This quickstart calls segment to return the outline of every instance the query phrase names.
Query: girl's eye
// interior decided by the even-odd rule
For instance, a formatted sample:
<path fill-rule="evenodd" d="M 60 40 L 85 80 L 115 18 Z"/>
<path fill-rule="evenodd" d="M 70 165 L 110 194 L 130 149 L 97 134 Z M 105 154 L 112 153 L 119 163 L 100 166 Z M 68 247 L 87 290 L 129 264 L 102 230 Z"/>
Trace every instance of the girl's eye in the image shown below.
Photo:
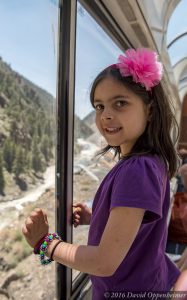
<path fill-rule="evenodd" d="M 118 107 L 122 107 L 127 104 L 127 102 L 123 100 L 120 100 L 116 102 L 116 106 Z"/>
<path fill-rule="evenodd" d="M 94 106 L 95 110 L 100 111 L 102 108 L 103 110 L 103 105 L 99 104 L 98 104 Z"/>

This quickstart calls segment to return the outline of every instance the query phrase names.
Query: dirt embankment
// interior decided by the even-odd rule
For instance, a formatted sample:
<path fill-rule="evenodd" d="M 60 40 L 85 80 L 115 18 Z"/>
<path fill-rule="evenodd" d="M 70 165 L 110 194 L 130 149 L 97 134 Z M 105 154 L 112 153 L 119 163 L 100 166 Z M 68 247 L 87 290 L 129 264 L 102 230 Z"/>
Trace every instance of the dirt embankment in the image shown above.
<path fill-rule="evenodd" d="M 54 230 L 54 190 L 51 189 L 45 192 L 34 204 L 27 204 L 19 214 L 18 218 L 5 228 L 0 231 L 0 262 L 1 260 L 0 269 L 0 299 L 16 299 L 14 300 L 23 299 L 33 300 L 46 299 L 54 299 L 54 281 L 51 275 L 56 273 L 55 272 L 54 264 L 49 265 L 45 270 L 39 263 L 38 257 L 32 254 L 32 249 L 26 242 L 22 234 L 21 229 L 24 222 L 29 213 L 36 207 L 40 207 L 45 208 L 48 214 L 49 223 L 51 224 L 51 230 Z M 47 285 L 50 291 L 47 296 Z"/>
<path fill-rule="evenodd" d="M 0 231 L 0 300 L 10 299 L 19 300 L 23 299 L 32 300 L 55 300 L 55 262 L 49 265 L 44 267 L 40 265 L 39 258 L 32 253 L 32 249 L 26 242 L 21 232 L 21 229 L 24 222 L 29 213 L 36 207 L 40 207 L 46 210 L 48 217 L 48 221 L 50 225 L 50 231 L 55 232 L 55 198 L 54 189 L 48 189 L 36 202 L 25 205 L 22 211 L 20 211 L 18 217 L 14 220 L 5 228 Z M 74 175 L 74 202 L 85 201 L 88 199 L 93 199 L 94 192 L 97 184 L 84 173 Z M 80 226 L 75 229 L 73 227 L 73 242 L 77 244 L 86 244 L 89 226 Z M 73 279 L 77 276 L 79 272 L 73 269 Z M 63 238 L 63 232 L 62 234 L 62 240 Z"/>

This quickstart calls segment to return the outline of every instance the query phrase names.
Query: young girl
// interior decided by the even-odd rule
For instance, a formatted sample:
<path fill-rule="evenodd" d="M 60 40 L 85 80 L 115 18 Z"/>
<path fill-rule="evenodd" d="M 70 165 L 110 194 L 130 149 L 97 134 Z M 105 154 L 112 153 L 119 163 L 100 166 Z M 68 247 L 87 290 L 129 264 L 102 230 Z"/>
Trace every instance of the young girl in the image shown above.
<path fill-rule="evenodd" d="M 114 291 L 130 292 L 147 291 L 170 291 L 180 274 L 177 268 L 165 254 L 165 249 L 167 237 L 167 216 L 170 203 L 170 185 L 169 180 L 176 172 L 178 165 L 178 158 L 170 136 L 172 125 L 176 126 L 175 119 L 160 81 L 162 76 L 162 65 L 157 60 L 157 55 L 153 50 L 143 49 L 130 49 L 120 56 L 117 64 L 109 66 L 99 74 L 93 83 L 90 96 L 92 105 L 96 113 L 96 125 L 108 144 L 102 153 L 113 149 L 120 159 L 103 180 L 95 196 L 91 212 L 87 206 L 78 203 L 74 212 L 74 226 L 81 224 L 90 224 L 88 240 L 88 245 L 77 245 L 64 242 L 55 234 L 48 236 L 49 226 L 45 212 L 39 208 L 33 211 L 27 219 L 23 228 L 23 233 L 28 243 L 34 248 L 34 252 L 40 254 L 41 263 L 45 264 L 53 260 L 68 267 L 89 274 L 93 285 L 93 300 L 99 300 L 111 296 Z"/>

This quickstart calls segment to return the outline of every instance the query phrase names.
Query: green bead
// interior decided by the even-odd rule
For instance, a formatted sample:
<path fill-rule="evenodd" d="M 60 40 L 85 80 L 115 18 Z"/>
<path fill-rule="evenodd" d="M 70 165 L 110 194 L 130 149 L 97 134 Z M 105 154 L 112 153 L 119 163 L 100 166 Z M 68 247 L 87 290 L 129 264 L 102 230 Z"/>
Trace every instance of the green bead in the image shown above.
<path fill-rule="evenodd" d="M 45 240 L 43 244 L 47 245 L 47 242 Z"/>
<path fill-rule="evenodd" d="M 44 254 L 44 252 L 42 251 L 40 251 L 40 254 Z"/>

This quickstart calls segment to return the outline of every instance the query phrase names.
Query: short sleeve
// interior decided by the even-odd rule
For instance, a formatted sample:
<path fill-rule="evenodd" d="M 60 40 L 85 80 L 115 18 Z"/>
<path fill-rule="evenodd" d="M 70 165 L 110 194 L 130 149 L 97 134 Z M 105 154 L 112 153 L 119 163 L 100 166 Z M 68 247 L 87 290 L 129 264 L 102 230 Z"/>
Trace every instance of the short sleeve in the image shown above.
<path fill-rule="evenodd" d="M 128 160 L 121 165 L 119 170 L 116 175 L 114 181 L 111 198 L 110 210 L 115 207 L 120 206 L 132 207 L 145 209 L 146 211 L 144 215 L 143 223 L 147 223 L 152 222 L 158 219 L 162 218 L 163 194 L 163 174 L 156 163 L 151 157 L 139 156 L 140 157 L 135 157 Z"/>

